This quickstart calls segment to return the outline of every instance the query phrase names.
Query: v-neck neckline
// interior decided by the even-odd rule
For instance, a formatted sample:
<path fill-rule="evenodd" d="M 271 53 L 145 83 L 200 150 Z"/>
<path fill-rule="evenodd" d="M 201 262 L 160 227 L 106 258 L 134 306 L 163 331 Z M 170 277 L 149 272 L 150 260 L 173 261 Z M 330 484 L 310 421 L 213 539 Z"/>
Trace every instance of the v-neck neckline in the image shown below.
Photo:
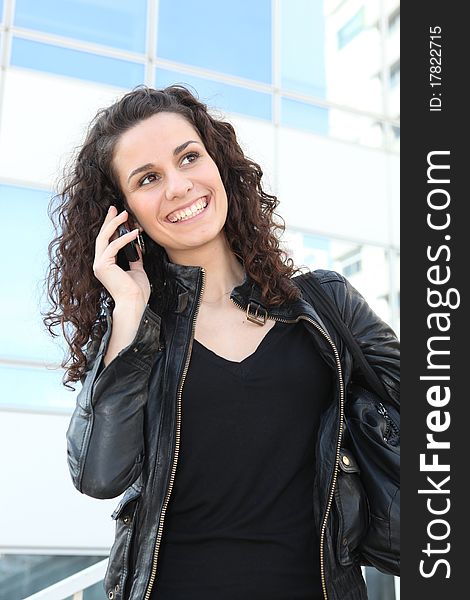
<path fill-rule="evenodd" d="M 237 367 L 245 366 L 257 356 L 264 351 L 265 348 L 269 343 L 273 336 L 273 331 L 278 329 L 278 322 L 276 322 L 263 337 L 254 351 L 249 355 L 240 361 L 231 360 L 220 355 L 206 346 L 201 342 L 194 338 L 194 342 L 209 356 L 218 363 L 226 367 Z"/>

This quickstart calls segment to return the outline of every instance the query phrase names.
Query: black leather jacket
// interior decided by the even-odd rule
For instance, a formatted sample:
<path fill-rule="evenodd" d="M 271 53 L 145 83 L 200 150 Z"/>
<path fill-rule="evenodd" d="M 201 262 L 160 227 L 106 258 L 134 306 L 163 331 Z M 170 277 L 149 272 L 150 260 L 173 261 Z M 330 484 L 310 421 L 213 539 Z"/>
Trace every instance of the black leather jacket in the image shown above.
<path fill-rule="evenodd" d="M 178 265 L 167 262 L 166 267 L 173 303 L 162 318 L 147 306 L 134 339 L 105 369 L 101 364 L 111 335 L 111 318 L 108 314 L 108 328 L 102 339 L 88 349 L 87 371 L 67 433 L 69 466 L 74 484 L 80 492 L 96 498 L 112 498 L 126 492 L 112 516 L 116 521 L 116 537 L 112 548 L 104 584 L 108 598 L 116 600 L 148 600 L 154 585 L 158 585 L 158 555 L 166 513 L 175 475 L 179 449 L 182 389 L 190 360 L 194 328 L 205 276 L 203 268 Z M 335 394 L 322 417 L 317 444 L 317 460 L 313 502 L 317 530 L 320 537 L 321 577 L 325 600 L 364 600 L 367 595 L 360 568 L 360 559 L 343 536 L 341 514 L 335 503 L 335 485 L 339 463 L 339 437 L 342 426 L 345 393 L 352 374 L 351 357 L 335 334 L 308 303 L 300 299 L 287 305 L 268 309 L 268 318 L 290 322 L 301 321 L 312 335 L 324 357 L 336 374 Z M 393 331 L 375 315 L 363 298 L 341 275 L 330 271 L 318 271 L 325 289 L 335 300 L 345 321 L 360 344 L 369 362 L 381 379 L 393 403 L 399 403 L 399 344 Z M 260 304 L 259 289 L 248 278 L 231 292 L 231 298 L 239 307 L 257 318 L 264 318 L 265 310 Z"/>

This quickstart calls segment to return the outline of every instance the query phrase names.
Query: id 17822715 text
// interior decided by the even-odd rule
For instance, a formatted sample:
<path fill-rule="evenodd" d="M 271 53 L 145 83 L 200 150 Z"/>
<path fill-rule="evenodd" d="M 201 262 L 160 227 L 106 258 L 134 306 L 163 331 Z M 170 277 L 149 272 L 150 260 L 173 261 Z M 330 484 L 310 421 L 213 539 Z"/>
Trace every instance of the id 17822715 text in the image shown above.
<path fill-rule="evenodd" d="M 432 112 L 441 112 L 443 100 L 442 95 L 442 30 L 440 26 L 433 26 L 429 28 L 429 82 L 431 90 L 431 96 L 429 100 L 429 110 Z"/>

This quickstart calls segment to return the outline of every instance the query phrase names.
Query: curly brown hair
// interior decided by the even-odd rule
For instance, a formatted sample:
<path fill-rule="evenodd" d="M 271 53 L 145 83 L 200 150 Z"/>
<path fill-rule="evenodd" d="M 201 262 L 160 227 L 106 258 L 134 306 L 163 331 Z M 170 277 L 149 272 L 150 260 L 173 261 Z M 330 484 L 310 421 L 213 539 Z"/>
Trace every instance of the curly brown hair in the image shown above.
<path fill-rule="evenodd" d="M 263 173 L 259 165 L 245 156 L 237 140 L 233 126 L 210 115 L 206 105 L 199 101 L 184 85 L 173 85 L 161 90 L 141 86 L 126 94 L 112 106 L 100 110 L 90 124 L 85 140 L 64 175 L 58 194 L 51 199 L 49 215 L 55 226 L 55 236 L 49 245 L 49 266 L 46 278 L 47 296 L 52 308 L 42 316 L 51 336 L 59 335 L 53 330 L 59 326 L 69 348 L 61 366 L 67 369 L 63 381 L 65 385 L 79 380 L 86 371 L 85 345 L 101 338 L 105 328 L 105 307 L 113 308 L 113 300 L 93 272 L 95 241 L 110 205 L 116 204 L 116 194 L 123 198 L 124 206 L 131 214 L 112 164 L 116 144 L 122 134 L 140 122 L 160 112 L 169 112 L 181 115 L 194 127 L 217 166 L 227 194 L 228 212 L 224 228 L 229 247 L 244 266 L 246 274 L 259 285 L 265 306 L 279 305 L 296 299 L 301 295 L 290 279 L 298 270 L 280 247 L 279 236 L 285 229 L 284 221 L 274 212 L 279 203 L 276 197 L 265 192 L 261 183 Z M 152 285 L 151 307 L 164 307 L 164 249 L 145 235 L 146 252 L 144 256 L 144 267 Z"/>

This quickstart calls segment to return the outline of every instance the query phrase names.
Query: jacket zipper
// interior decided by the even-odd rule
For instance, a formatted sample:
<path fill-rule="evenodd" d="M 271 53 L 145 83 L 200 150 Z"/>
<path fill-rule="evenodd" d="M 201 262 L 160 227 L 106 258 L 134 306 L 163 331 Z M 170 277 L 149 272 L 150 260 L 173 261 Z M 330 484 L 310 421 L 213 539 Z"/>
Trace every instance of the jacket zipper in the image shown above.
<path fill-rule="evenodd" d="M 386 429 L 385 433 L 383 437 L 385 441 L 389 442 L 393 434 L 399 436 L 399 429 L 395 423 L 394 423 L 384 405 L 380 401 L 376 406 L 378 414 L 384 417 L 386 424 Z"/>
<path fill-rule="evenodd" d="M 176 471 L 179 453 L 181 425 L 181 401 L 182 391 L 189 365 L 195 331 L 195 325 L 200 306 L 200 302 L 205 286 L 205 270 L 201 267 L 202 277 L 202 284 L 192 324 L 192 331 L 188 353 L 179 386 L 177 397 L 176 429 L 175 438 L 175 446 L 172 465 L 169 482 L 160 517 L 153 557 L 150 577 L 144 600 L 149 600 L 150 596 L 156 577 L 158 556 L 162 538 L 164 521 L 166 512 L 173 487 Z"/>
<path fill-rule="evenodd" d="M 333 476 L 326 509 L 322 524 L 320 535 L 320 569 L 322 588 L 324 600 L 328 600 L 325 571 L 324 556 L 324 540 L 327 523 L 333 500 L 339 469 L 341 443 L 344 426 L 344 384 L 339 353 L 333 341 L 326 331 L 315 321 L 306 315 L 299 315 L 298 318 L 290 320 L 272 316 L 267 313 L 267 318 L 276 321 L 287 323 L 295 323 L 302 319 L 312 324 L 325 338 L 331 346 L 334 354 L 337 368 L 340 391 L 340 404 L 339 427 Z M 246 310 L 237 302 L 230 298 L 235 305 L 242 310 Z"/>

